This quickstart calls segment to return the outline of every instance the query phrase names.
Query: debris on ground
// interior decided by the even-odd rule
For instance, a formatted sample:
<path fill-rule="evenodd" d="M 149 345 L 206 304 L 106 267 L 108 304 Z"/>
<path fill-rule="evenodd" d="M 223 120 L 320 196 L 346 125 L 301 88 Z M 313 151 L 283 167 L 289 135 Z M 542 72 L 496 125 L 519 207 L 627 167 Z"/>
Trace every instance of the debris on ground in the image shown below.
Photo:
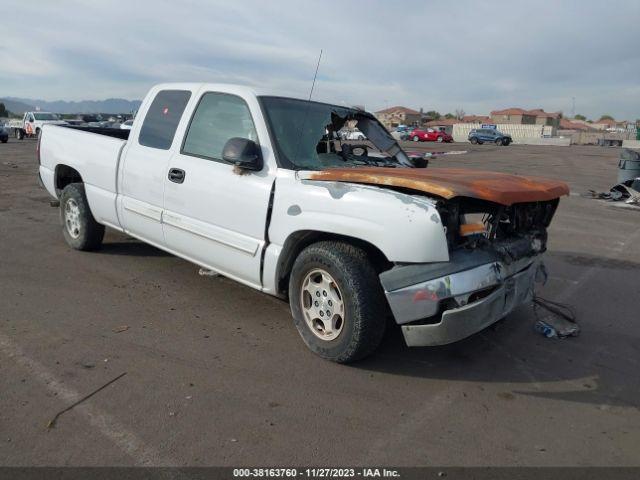
<path fill-rule="evenodd" d="M 59 417 L 68 411 L 80 404 L 118 380 L 127 374 L 127 372 L 123 372 L 123 373 L 114 378 L 93 391 L 59 412 L 47 423 L 47 429 L 50 429 L 54 427 Z"/>
<path fill-rule="evenodd" d="M 576 320 L 575 314 L 572 308 L 565 304 L 549 300 L 538 296 L 534 296 L 533 303 L 535 316 L 537 320 L 534 326 L 534 330 L 547 338 L 562 338 L 579 336 L 580 328 Z M 545 309 L 545 316 L 541 316 L 539 309 Z"/>
<path fill-rule="evenodd" d="M 200 268 L 198 273 L 199 273 L 200 276 L 204 276 L 217 277 L 221 275 L 217 272 L 216 271 L 203 268 Z"/>
<path fill-rule="evenodd" d="M 625 148 L 621 150 L 618 166 L 618 183 L 611 188 L 608 192 L 599 192 L 589 189 L 588 196 L 605 201 L 620 202 L 620 206 L 625 205 L 633 208 L 640 207 L 640 152 L 632 149 Z"/>
<path fill-rule="evenodd" d="M 130 328 L 128 325 L 123 325 L 121 326 L 115 327 L 115 328 L 111 330 L 115 333 L 120 333 L 126 331 Z"/>
<path fill-rule="evenodd" d="M 612 187 L 609 192 L 597 192 L 593 190 L 589 190 L 589 194 L 592 198 L 609 201 L 622 202 L 640 207 L 640 176 L 638 178 L 627 180 Z"/>

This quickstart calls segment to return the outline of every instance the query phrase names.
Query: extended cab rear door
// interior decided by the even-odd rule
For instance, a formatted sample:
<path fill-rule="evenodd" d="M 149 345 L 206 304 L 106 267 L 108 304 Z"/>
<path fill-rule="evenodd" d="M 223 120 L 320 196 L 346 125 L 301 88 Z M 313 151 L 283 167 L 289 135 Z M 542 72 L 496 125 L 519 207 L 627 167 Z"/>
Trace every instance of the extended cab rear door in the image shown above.
<path fill-rule="evenodd" d="M 125 231 L 135 236 L 160 247 L 165 247 L 162 221 L 165 181 L 168 171 L 169 160 L 175 147 L 179 142 L 176 138 L 176 132 L 186 107 L 193 94 L 189 89 L 172 88 L 152 90 L 139 113 L 140 122 L 135 122 L 123 154 L 119 171 L 120 179 L 119 214 L 121 223 Z"/>
<path fill-rule="evenodd" d="M 165 176 L 165 186 L 163 224 L 167 246 L 172 251 L 199 264 L 207 266 L 237 280 L 257 288 L 261 287 L 260 268 L 270 196 L 275 177 L 276 167 L 265 123 L 256 97 L 245 89 L 229 86 L 214 90 L 204 88 L 198 93 L 197 104 L 188 123 L 180 134 L 182 143 L 170 160 L 168 169 L 176 175 Z M 235 137 L 247 138 L 261 145 L 264 166 L 261 171 L 239 171 L 222 159 L 222 150 L 227 141 Z"/>

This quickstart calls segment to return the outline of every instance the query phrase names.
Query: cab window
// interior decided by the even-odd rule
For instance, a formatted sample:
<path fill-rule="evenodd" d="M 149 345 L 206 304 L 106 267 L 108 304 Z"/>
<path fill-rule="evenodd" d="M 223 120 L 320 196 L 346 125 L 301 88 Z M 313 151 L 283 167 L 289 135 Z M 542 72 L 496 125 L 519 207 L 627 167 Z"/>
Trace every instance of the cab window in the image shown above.
<path fill-rule="evenodd" d="M 244 100 L 237 96 L 231 94 L 210 92 L 203 95 L 195 111 L 188 129 L 181 152 L 185 154 L 199 157 L 216 161 L 222 161 L 222 152 L 225 145 L 228 140 L 235 137 L 245 138 L 258 143 L 257 133 L 248 106 Z"/>
<path fill-rule="evenodd" d="M 154 99 L 146 115 L 140 131 L 139 140 L 139 144 L 145 146 L 158 149 L 168 150 L 172 144 L 178 124 L 181 118 L 187 103 L 191 95 L 191 91 L 175 90 L 165 90 L 159 92 Z"/>

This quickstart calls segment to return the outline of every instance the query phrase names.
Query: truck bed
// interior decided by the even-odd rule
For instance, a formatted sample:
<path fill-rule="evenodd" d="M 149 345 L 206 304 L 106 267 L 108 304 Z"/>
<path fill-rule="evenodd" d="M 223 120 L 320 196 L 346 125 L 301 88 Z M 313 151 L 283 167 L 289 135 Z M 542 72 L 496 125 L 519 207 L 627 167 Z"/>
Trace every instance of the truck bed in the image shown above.
<path fill-rule="evenodd" d="M 40 141 L 40 176 L 45 187 L 53 196 L 57 196 L 56 171 L 58 165 L 64 165 L 73 169 L 80 173 L 93 215 L 99 222 L 118 227 L 119 223 L 115 205 L 117 193 L 117 174 L 121 153 L 127 142 L 129 130 L 89 127 L 75 127 L 46 125 L 43 129 Z"/>
<path fill-rule="evenodd" d="M 128 140 L 130 130 L 116 128 L 94 127 L 85 126 L 65 125 L 64 128 L 70 128 L 76 130 L 108 136 L 124 140 Z"/>

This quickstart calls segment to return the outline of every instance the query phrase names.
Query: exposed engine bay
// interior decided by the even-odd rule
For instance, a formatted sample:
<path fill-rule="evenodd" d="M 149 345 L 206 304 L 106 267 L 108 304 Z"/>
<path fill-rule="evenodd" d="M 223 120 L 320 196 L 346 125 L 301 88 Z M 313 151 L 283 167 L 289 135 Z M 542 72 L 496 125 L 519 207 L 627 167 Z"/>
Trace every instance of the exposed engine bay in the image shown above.
<path fill-rule="evenodd" d="M 547 230 L 559 203 L 559 199 L 545 201 L 518 203 L 508 206 L 466 197 L 458 197 L 451 200 L 438 202 L 437 206 L 445 231 L 450 252 L 460 249 L 481 249 L 494 252 L 502 262 L 509 263 L 521 258 L 532 256 L 542 253 L 546 250 Z"/>

